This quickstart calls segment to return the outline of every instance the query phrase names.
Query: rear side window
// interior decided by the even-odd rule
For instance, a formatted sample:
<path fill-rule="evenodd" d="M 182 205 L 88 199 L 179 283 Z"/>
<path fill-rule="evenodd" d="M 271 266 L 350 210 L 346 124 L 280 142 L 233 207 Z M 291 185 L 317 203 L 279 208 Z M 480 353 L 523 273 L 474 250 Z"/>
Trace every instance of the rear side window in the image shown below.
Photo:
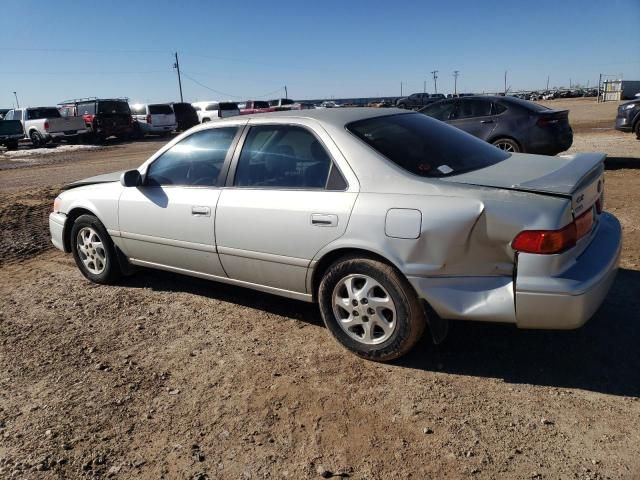
<path fill-rule="evenodd" d="M 487 167 L 508 158 L 509 154 L 456 128 L 418 113 L 381 116 L 353 122 L 345 126 L 348 130 L 389 160 L 410 173 L 424 177 L 441 177 L 454 175 Z"/>
<path fill-rule="evenodd" d="M 146 179 L 147 185 L 158 186 L 213 186 L 217 185 L 219 175 L 230 147 L 237 132 L 237 127 L 209 129 L 196 132 L 178 143 L 165 152 L 149 166 Z"/>
<path fill-rule="evenodd" d="M 459 104 L 457 118 L 469 118 L 487 116 L 491 115 L 492 102 L 488 99 L 460 99 Z"/>
<path fill-rule="evenodd" d="M 60 118 L 60 112 L 55 108 L 35 108 L 33 109 L 27 109 L 27 119 L 30 120 L 42 119 L 51 118 Z"/>
<path fill-rule="evenodd" d="M 215 111 L 219 109 L 219 105 L 216 103 L 212 104 L 210 104 L 206 106 L 205 110 L 208 111 Z"/>
<path fill-rule="evenodd" d="M 253 126 L 245 141 L 238 163 L 234 185 L 242 187 L 299 188 L 325 188 L 332 162 L 327 152 L 313 134 L 304 128 L 285 125 Z"/>
<path fill-rule="evenodd" d="M 95 103 L 91 102 L 92 103 L 82 103 L 77 106 L 78 115 L 82 116 L 83 115 L 95 115 L 96 112 L 95 107 Z"/>
<path fill-rule="evenodd" d="M 165 114 L 165 115 L 169 114 L 173 114 L 174 112 L 170 105 L 164 104 L 157 104 L 155 105 L 150 105 L 148 106 L 150 115 L 151 114 Z"/>

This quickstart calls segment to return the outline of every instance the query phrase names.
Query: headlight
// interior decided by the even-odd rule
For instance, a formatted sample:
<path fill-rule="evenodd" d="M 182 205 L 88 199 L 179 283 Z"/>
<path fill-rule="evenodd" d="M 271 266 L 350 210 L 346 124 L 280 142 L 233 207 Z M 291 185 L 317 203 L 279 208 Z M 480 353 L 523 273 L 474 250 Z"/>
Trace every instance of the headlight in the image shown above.
<path fill-rule="evenodd" d="M 628 110 L 636 107 L 636 105 L 635 103 L 631 103 L 629 104 L 624 105 L 620 108 L 622 108 L 622 110 Z"/>

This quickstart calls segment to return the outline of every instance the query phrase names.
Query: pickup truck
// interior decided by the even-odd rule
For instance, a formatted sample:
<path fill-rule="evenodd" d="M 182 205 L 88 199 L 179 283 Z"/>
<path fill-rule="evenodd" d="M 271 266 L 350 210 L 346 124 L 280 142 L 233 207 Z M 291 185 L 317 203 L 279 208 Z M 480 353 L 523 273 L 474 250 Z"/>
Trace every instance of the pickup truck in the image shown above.
<path fill-rule="evenodd" d="M 22 123 L 25 138 L 30 139 L 33 145 L 37 147 L 42 146 L 52 141 L 57 141 L 63 139 L 78 141 L 87 131 L 84 121 L 81 117 L 62 117 L 57 108 L 53 107 L 30 107 L 26 108 L 10 110 L 5 116 L 5 120 L 18 120 Z"/>
<path fill-rule="evenodd" d="M 17 150 L 19 140 L 23 138 L 24 134 L 21 121 L 16 120 L 0 120 L 0 145 L 4 145 L 9 150 Z"/>
<path fill-rule="evenodd" d="M 409 109 L 417 109 L 425 106 L 445 98 L 443 94 L 415 93 L 407 97 L 403 97 L 399 98 L 396 102 L 396 106 L 400 108 Z"/>
<path fill-rule="evenodd" d="M 277 107 L 273 107 L 269 105 L 269 102 L 263 101 L 250 100 L 239 105 L 241 115 L 245 115 L 249 114 L 260 113 L 272 112 L 277 110 Z"/>

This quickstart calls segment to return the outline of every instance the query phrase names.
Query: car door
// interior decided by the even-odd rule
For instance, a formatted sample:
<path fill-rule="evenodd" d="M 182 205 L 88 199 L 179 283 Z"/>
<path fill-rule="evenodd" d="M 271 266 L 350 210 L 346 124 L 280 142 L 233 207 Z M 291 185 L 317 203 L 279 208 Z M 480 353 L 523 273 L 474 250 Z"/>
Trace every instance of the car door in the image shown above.
<path fill-rule="evenodd" d="M 305 278 L 311 261 L 320 249 L 342 235 L 345 231 L 351 210 L 357 195 L 357 187 L 348 185 L 335 159 L 340 153 L 325 131 L 308 126 L 258 122 L 252 125 L 245 134 L 242 148 L 231 170 L 227 183 L 221 194 L 216 215 L 216 240 L 221 262 L 228 276 L 235 279 L 277 289 L 302 293 L 306 293 Z"/>
<path fill-rule="evenodd" d="M 452 125 L 483 140 L 488 140 L 496 126 L 496 121 L 492 113 L 492 101 L 488 98 L 459 98 L 458 105 L 454 118 L 448 122 Z"/>
<path fill-rule="evenodd" d="M 173 270 L 195 272 L 218 276 L 225 276 L 216 252 L 214 227 L 216 207 L 225 170 L 239 136 L 240 126 L 227 126 L 197 131 L 177 142 L 143 168 L 144 185 L 124 189 L 119 200 L 119 228 L 125 252 L 135 264 L 165 267 Z"/>

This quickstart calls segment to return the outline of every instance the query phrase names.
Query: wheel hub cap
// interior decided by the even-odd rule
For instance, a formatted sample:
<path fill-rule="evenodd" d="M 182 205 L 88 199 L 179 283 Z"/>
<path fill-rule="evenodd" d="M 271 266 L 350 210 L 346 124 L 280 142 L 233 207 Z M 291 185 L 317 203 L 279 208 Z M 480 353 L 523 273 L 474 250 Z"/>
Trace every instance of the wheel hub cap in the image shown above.
<path fill-rule="evenodd" d="M 105 270 L 107 261 L 106 254 L 102 240 L 96 231 L 90 227 L 84 227 L 77 233 L 77 249 L 80 259 L 85 267 L 90 273 L 98 275 Z"/>
<path fill-rule="evenodd" d="M 333 312 L 338 323 L 344 332 L 351 338 L 361 343 L 369 345 L 379 344 L 389 339 L 395 330 L 397 323 L 395 305 L 390 295 L 382 285 L 370 276 L 358 274 L 352 274 L 339 281 L 333 291 Z"/>

